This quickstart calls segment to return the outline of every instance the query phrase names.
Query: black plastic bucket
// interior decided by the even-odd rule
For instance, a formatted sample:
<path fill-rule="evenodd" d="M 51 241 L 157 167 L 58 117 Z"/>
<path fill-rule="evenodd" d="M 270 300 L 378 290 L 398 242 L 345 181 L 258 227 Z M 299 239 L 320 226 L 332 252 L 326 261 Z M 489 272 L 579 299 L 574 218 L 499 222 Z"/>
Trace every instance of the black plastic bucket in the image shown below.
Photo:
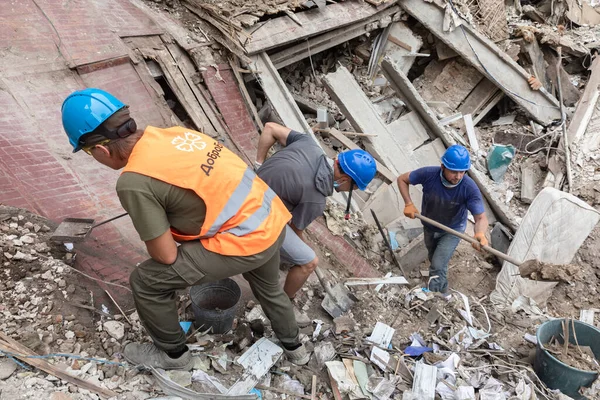
<path fill-rule="evenodd" d="M 586 371 L 574 368 L 560 361 L 542 347 L 548 343 L 553 336 L 557 338 L 559 342 L 564 343 L 561 338 L 563 330 L 561 323 L 564 319 L 558 319 L 545 322 L 538 329 L 536 334 L 537 340 L 536 358 L 534 364 L 534 370 L 541 380 L 551 389 L 559 389 L 562 393 L 571 397 L 577 400 L 587 399 L 579 394 L 580 387 L 589 387 L 598 378 L 598 373 L 593 371 Z M 589 346 L 597 359 L 600 359 L 600 330 L 590 325 L 574 320 L 577 343 L 581 346 Z M 576 345 L 574 336 L 572 322 L 569 320 L 569 343 Z"/>
<path fill-rule="evenodd" d="M 241 296 L 241 292 L 240 288 L 236 282 L 229 278 L 203 284 L 192 286 L 190 292 L 192 307 L 195 317 L 195 326 L 205 331 L 212 326 L 212 333 L 218 334 L 227 332 L 231 329 L 236 312 L 237 305 Z"/>

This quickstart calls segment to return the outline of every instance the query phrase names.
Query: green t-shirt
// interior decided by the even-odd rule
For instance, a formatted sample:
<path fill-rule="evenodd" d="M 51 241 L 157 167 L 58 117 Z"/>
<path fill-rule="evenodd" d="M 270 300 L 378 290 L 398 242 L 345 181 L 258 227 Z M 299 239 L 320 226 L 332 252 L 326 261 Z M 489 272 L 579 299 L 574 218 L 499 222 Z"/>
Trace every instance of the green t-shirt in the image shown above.
<path fill-rule="evenodd" d="M 206 211 L 206 204 L 196 193 L 191 190 L 181 188 L 153 178 L 133 172 L 125 172 L 119 177 L 116 187 L 118 196 L 123 207 L 129 214 L 142 241 L 148 241 L 156 238 L 163 234 L 171 227 L 184 234 L 195 235 L 199 233 L 204 222 Z"/>

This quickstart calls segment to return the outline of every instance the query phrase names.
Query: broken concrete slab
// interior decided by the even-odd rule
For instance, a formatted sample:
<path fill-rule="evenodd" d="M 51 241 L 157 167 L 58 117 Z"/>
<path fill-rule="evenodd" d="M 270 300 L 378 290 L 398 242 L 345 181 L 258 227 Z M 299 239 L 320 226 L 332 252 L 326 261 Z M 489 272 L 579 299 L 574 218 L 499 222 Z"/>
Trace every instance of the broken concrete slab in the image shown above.
<path fill-rule="evenodd" d="M 429 63 L 422 76 L 416 79 L 413 84 L 417 90 L 426 101 L 435 101 L 442 99 L 448 104 L 451 109 L 456 110 L 471 92 L 484 77 L 472 66 L 461 59 L 453 59 L 441 62 L 435 60 Z"/>
<path fill-rule="evenodd" d="M 558 102 L 555 98 L 545 91 L 532 91 L 527 81 L 529 74 L 520 66 L 499 49 L 493 42 L 486 38 L 465 22 L 461 20 L 461 25 L 451 32 L 444 32 L 445 12 L 439 5 L 425 2 L 421 0 L 405 0 L 399 3 L 408 13 L 419 21 L 433 34 L 453 49 L 476 68 L 482 74 L 493 82 L 526 111 L 538 122 L 544 125 L 561 118 Z"/>
<path fill-rule="evenodd" d="M 408 245 L 404 247 L 397 253 L 396 257 L 401 264 L 408 272 L 416 269 L 427 259 L 428 253 L 424 240 L 424 236 L 425 235 L 421 234 L 413 239 Z"/>
<path fill-rule="evenodd" d="M 252 57 L 252 63 L 250 66 L 251 70 L 256 74 L 261 85 L 274 110 L 280 118 L 285 126 L 297 131 L 310 134 L 317 144 L 319 144 L 314 135 L 311 128 L 306 121 L 302 113 L 298 107 L 292 95 L 284 83 L 269 57 L 266 53 L 261 53 Z"/>
<path fill-rule="evenodd" d="M 436 165 L 439 165 L 442 156 L 446 150 L 446 148 L 440 138 L 436 138 L 436 139 L 416 149 L 413 153 L 413 157 L 417 162 L 418 166 L 421 167 Z"/>
<path fill-rule="evenodd" d="M 600 81 L 600 57 L 596 57 L 590 66 L 591 74 L 586 85 L 583 95 L 581 97 L 568 127 L 568 132 L 569 144 L 578 143 L 584 134 L 591 119 L 597 104 L 600 93 L 599 89 Z"/>
<path fill-rule="evenodd" d="M 418 53 L 423 43 L 422 39 L 418 35 L 414 34 L 410 28 L 404 22 L 394 22 L 391 26 L 386 44 L 384 50 L 384 55 L 387 56 L 396 61 L 400 68 L 407 74 L 416 59 L 415 55 L 409 55 L 412 53 Z M 400 41 L 407 46 L 400 46 Z"/>
<path fill-rule="evenodd" d="M 521 190 L 520 197 L 521 201 L 527 204 L 531 204 L 536 196 L 539 188 L 542 177 L 542 173 L 541 169 L 536 161 L 528 159 L 521 166 Z"/>
<path fill-rule="evenodd" d="M 483 78 L 471 92 L 457 110 L 464 115 L 470 114 L 475 118 L 485 106 L 494 96 L 499 90 L 496 85 L 486 78 Z"/>
<path fill-rule="evenodd" d="M 390 2 L 383 5 L 378 9 L 364 2 L 343 2 L 326 6 L 322 9 L 317 8 L 308 10 L 295 15 L 302 25 L 300 26 L 290 18 L 286 16 L 270 19 L 258 28 L 254 27 L 240 34 L 240 40 L 244 45 L 246 52 L 251 55 L 266 51 L 335 29 L 351 25 L 366 19 L 379 12 L 383 8 L 391 7 L 394 3 Z"/>
<path fill-rule="evenodd" d="M 458 53 L 457 53 L 443 42 L 439 40 L 436 40 L 436 51 L 438 60 L 442 61 L 444 60 L 453 58 L 458 56 Z"/>
<path fill-rule="evenodd" d="M 399 6 L 393 6 L 379 12 L 368 18 L 355 24 L 318 35 L 302 41 L 297 44 L 275 53 L 270 56 L 273 63 L 277 69 L 279 69 L 308 57 L 326 50 L 377 29 L 384 28 L 384 24 L 387 20 L 391 21 L 392 16 L 400 11 Z"/>
<path fill-rule="evenodd" d="M 580 97 L 580 93 L 579 91 L 572 82 L 570 75 L 566 72 L 561 64 L 559 68 L 561 87 L 564 105 L 567 107 L 571 107 L 576 104 Z M 547 73 L 552 85 L 555 89 L 555 93 L 558 93 L 558 79 L 557 68 L 558 58 L 549 50 L 544 52 L 544 58 L 548 64 Z"/>
<path fill-rule="evenodd" d="M 413 150 L 422 145 L 427 141 L 431 139 L 424 127 L 418 114 L 414 111 L 410 111 L 398 119 L 387 125 L 387 129 L 391 132 L 396 142 L 411 150 Z"/>
<path fill-rule="evenodd" d="M 391 171 L 397 175 L 401 173 L 413 170 L 417 165 L 411 157 L 408 149 L 403 146 L 399 146 L 371 102 L 350 72 L 345 67 L 339 66 L 336 72 L 325 75 L 323 82 L 328 92 L 357 132 L 365 132 L 376 134 L 376 137 L 367 137 L 364 142 L 368 151 L 372 152 L 376 159 L 384 163 Z"/>

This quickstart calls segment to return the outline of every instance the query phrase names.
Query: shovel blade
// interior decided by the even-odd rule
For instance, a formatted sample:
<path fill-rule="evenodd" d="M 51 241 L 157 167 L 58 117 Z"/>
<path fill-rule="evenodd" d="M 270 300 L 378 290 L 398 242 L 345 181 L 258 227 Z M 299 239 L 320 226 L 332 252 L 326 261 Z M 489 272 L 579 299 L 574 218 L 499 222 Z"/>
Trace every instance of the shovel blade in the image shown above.
<path fill-rule="evenodd" d="M 330 291 L 325 296 L 321 304 L 323 308 L 327 311 L 329 315 L 335 318 L 350 310 L 354 304 L 358 299 L 351 293 L 348 290 L 344 285 L 339 283 L 330 289 Z"/>
<path fill-rule="evenodd" d="M 53 241 L 67 243 L 65 242 L 75 243 L 84 241 L 90 232 L 94 222 L 94 219 L 75 218 L 65 218 L 60 224 L 50 238 Z"/>

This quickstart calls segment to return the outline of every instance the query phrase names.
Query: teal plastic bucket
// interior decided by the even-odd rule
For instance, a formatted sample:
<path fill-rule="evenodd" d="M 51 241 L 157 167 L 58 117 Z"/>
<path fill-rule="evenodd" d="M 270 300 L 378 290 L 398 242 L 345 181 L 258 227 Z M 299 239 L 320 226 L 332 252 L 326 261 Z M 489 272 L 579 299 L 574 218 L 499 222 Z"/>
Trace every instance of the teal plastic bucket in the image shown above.
<path fill-rule="evenodd" d="M 554 336 L 560 343 L 564 343 L 561 336 L 563 331 L 562 326 L 564 319 L 547 321 L 538 328 L 536 335 L 537 339 L 536 359 L 535 357 L 534 369 L 539 378 L 551 389 L 559 389 L 562 393 L 571 397 L 577 400 L 584 400 L 587 398 L 580 395 L 579 392 L 580 387 L 589 387 L 598 377 L 598 372 L 580 370 L 572 367 L 560 361 L 551 354 L 544 348 L 544 344 L 548 344 Z M 589 346 L 597 359 L 600 359 L 600 330 L 590 325 L 574 320 L 577 343 L 581 346 Z M 574 345 L 576 344 L 573 332 L 572 322 L 569 320 L 569 342 Z"/>

